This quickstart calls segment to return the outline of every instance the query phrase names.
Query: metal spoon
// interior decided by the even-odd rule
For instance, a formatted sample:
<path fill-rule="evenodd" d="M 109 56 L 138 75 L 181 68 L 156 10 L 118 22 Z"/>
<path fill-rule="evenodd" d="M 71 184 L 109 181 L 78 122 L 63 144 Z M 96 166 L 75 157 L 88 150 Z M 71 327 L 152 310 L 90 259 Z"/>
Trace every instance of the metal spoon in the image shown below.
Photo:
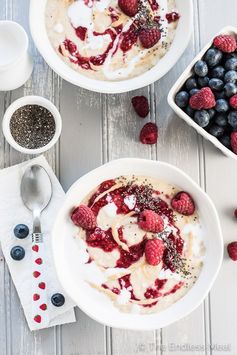
<path fill-rule="evenodd" d="M 26 169 L 21 182 L 21 195 L 23 202 L 28 209 L 32 211 L 33 217 L 32 250 L 32 275 L 33 273 L 32 290 L 33 294 L 40 294 L 39 301 L 34 299 L 32 295 L 32 322 L 37 322 L 34 324 L 47 325 L 49 322 L 49 317 L 47 309 L 47 300 L 46 285 L 44 275 L 44 251 L 43 234 L 41 230 L 41 224 L 40 219 L 42 211 L 48 206 L 52 196 L 52 184 L 49 175 L 43 167 L 39 165 L 32 165 Z M 46 305 L 46 306 L 42 313 L 39 306 Z"/>

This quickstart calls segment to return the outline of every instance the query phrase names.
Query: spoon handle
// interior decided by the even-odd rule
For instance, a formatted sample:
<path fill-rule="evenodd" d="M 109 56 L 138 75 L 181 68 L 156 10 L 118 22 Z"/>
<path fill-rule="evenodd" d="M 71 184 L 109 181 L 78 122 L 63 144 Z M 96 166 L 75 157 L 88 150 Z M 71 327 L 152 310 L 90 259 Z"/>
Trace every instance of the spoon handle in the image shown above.
<path fill-rule="evenodd" d="M 46 274 L 44 264 L 46 255 L 45 254 L 45 246 L 43 240 L 43 233 L 32 233 L 32 272 L 33 276 L 32 289 L 32 314 L 33 322 L 36 326 L 38 324 L 39 328 L 46 327 L 49 325 L 49 314 L 48 307 L 47 290 L 47 286 L 45 280 L 45 276 Z"/>

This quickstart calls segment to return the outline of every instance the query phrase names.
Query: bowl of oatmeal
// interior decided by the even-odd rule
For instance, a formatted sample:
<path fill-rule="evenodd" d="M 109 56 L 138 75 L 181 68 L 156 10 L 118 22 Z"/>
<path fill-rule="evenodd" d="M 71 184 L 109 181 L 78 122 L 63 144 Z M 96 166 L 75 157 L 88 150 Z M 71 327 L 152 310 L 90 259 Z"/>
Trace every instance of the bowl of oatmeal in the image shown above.
<path fill-rule="evenodd" d="M 39 1 L 31 0 L 30 11 L 30 26 L 33 39 L 38 49 L 48 64 L 64 79 L 78 86 L 94 91 L 108 93 L 116 93 L 130 91 L 147 85 L 157 80 L 167 73 L 175 64 L 187 46 L 192 30 L 192 2 L 183 0 L 134 0 L 130 3 L 125 0 L 45 0 Z"/>
<path fill-rule="evenodd" d="M 217 212 L 210 198 L 182 171 L 166 163 L 139 159 L 118 159 L 96 169 L 79 179 L 67 192 L 65 201 L 57 217 L 53 231 L 53 248 L 56 267 L 61 282 L 64 288 L 81 309 L 93 319 L 109 326 L 127 329 L 145 330 L 161 328 L 174 322 L 190 313 L 203 301 L 210 289 L 217 275 L 222 261 L 223 247 L 222 235 Z"/>

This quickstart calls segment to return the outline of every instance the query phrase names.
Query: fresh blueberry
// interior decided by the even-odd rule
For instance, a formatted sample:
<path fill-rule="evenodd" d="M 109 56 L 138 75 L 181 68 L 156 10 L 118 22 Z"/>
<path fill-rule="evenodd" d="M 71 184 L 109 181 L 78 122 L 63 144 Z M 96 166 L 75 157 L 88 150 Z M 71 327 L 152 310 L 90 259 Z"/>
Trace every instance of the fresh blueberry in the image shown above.
<path fill-rule="evenodd" d="M 220 141 L 225 147 L 230 148 L 231 148 L 230 137 L 227 135 L 223 135 L 225 136 L 220 137 L 219 141 L 220 139 Z"/>
<path fill-rule="evenodd" d="M 232 128 L 237 129 L 237 111 L 231 111 L 228 115 L 228 122 Z"/>
<path fill-rule="evenodd" d="M 185 108 L 185 112 L 186 112 L 188 116 L 193 117 L 194 115 L 194 111 L 189 105 Z"/>
<path fill-rule="evenodd" d="M 237 72 L 233 70 L 229 70 L 231 71 L 227 71 L 224 77 L 224 81 L 227 83 L 235 83 L 237 79 Z"/>
<path fill-rule="evenodd" d="M 200 91 L 198 90 L 200 89 L 192 89 L 192 91 L 191 89 L 189 93 L 190 95 L 191 96 L 192 96 Z"/>
<path fill-rule="evenodd" d="M 206 87 L 208 86 L 209 82 L 209 78 L 207 77 L 199 77 L 198 80 L 198 84 L 201 88 Z"/>
<path fill-rule="evenodd" d="M 18 224 L 14 229 L 14 234 L 17 238 L 22 239 L 26 238 L 29 234 L 29 230 L 28 226 L 27 226 L 24 224 Z"/>
<path fill-rule="evenodd" d="M 214 109 L 209 109 L 208 112 L 211 120 L 214 116 L 215 116 L 216 112 Z"/>
<path fill-rule="evenodd" d="M 205 127 L 209 124 L 210 120 L 210 116 L 208 112 L 209 111 L 203 110 L 199 110 L 201 111 L 196 111 L 194 115 L 194 121 L 201 127 Z"/>
<path fill-rule="evenodd" d="M 214 48 L 210 48 L 206 53 L 204 57 L 204 59 L 208 65 L 209 67 L 213 67 L 217 65 L 221 62 L 223 54 L 222 53 L 220 50 Z"/>
<path fill-rule="evenodd" d="M 200 77 L 205 77 L 207 75 L 208 71 L 208 67 L 205 61 L 201 60 L 199 60 L 199 62 L 198 60 L 194 66 L 194 70 L 195 74 L 199 76 Z"/>
<path fill-rule="evenodd" d="M 223 91 L 217 92 L 219 91 L 215 91 L 215 98 L 218 99 L 225 99 L 226 98 L 225 91 L 221 90 Z"/>
<path fill-rule="evenodd" d="M 218 99 L 216 102 L 215 110 L 218 112 L 227 112 L 229 108 L 229 105 L 227 101 L 223 99 Z"/>
<path fill-rule="evenodd" d="M 225 64 L 225 69 L 228 70 L 237 70 L 237 58 L 235 57 L 231 57 L 233 58 L 228 59 Z"/>
<path fill-rule="evenodd" d="M 213 90 L 219 91 L 223 89 L 224 85 L 223 81 L 221 79 L 213 78 L 211 79 L 210 79 L 209 83 L 209 87 Z"/>
<path fill-rule="evenodd" d="M 237 92 L 237 86 L 233 83 L 227 83 L 226 85 L 225 83 L 224 89 L 225 95 L 228 97 L 230 97 L 236 94 Z"/>
<path fill-rule="evenodd" d="M 215 117 L 215 122 L 218 126 L 225 127 L 226 127 L 228 122 L 227 123 L 227 118 L 226 114 L 221 113 L 219 114 Z"/>
<path fill-rule="evenodd" d="M 181 91 L 175 96 L 175 100 L 176 104 L 177 105 L 182 108 L 187 106 L 189 98 L 189 93 L 188 95 L 187 91 Z"/>
<path fill-rule="evenodd" d="M 225 70 L 222 66 L 217 66 L 213 68 L 211 72 L 211 75 L 213 78 L 222 79 L 224 78 Z"/>
<path fill-rule="evenodd" d="M 56 293 L 52 295 L 51 300 L 52 304 L 57 307 L 60 307 L 64 305 L 65 301 L 65 297 L 60 293 Z"/>
<path fill-rule="evenodd" d="M 25 255 L 25 251 L 23 247 L 19 246 L 15 246 L 11 249 L 10 254 L 12 258 L 13 259 L 18 261 L 23 259 Z"/>
<path fill-rule="evenodd" d="M 214 125 L 211 126 L 208 131 L 209 131 L 210 134 L 217 138 L 220 138 L 224 133 L 224 128 L 214 124 Z"/>
<path fill-rule="evenodd" d="M 185 84 L 187 90 L 189 91 L 195 88 L 199 88 L 198 87 L 197 83 L 194 77 L 190 77 L 189 80 L 188 78 Z"/>

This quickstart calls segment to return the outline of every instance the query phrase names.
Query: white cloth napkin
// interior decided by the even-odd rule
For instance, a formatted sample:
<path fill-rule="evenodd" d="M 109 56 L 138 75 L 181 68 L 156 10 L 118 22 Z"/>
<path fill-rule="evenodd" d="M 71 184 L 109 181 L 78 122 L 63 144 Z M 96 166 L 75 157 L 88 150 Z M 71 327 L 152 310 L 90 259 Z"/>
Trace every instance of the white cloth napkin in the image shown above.
<path fill-rule="evenodd" d="M 42 214 L 42 230 L 44 234 L 44 240 L 46 253 L 45 258 L 46 279 L 49 317 L 49 327 L 61 324 L 75 322 L 74 304 L 71 299 L 67 296 L 59 283 L 53 261 L 52 249 L 50 237 L 51 230 L 58 210 L 64 198 L 64 192 L 58 180 L 44 157 L 42 156 L 29 161 L 0 171 L 0 239 L 3 253 L 19 296 L 30 330 L 43 329 L 45 325 L 36 323 L 32 319 L 32 284 L 31 247 L 32 217 L 31 212 L 26 209 L 22 202 L 20 194 L 20 185 L 22 176 L 27 166 L 35 164 L 38 164 L 45 168 L 51 178 L 53 189 L 53 194 L 51 202 Z M 21 223 L 25 224 L 30 228 L 30 233 L 28 237 L 24 239 L 19 239 L 14 236 L 13 230 L 16 225 Z M 11 248 L 17 245 L 22 246 L 25 250 L 25 257 L 20 261 L 16 261 L 11 258 L 10 253 Z M 65 304 L 60 307 L 53 306 L 50 300 L 53 293 L 62 293 L 65 298 Z"/>

